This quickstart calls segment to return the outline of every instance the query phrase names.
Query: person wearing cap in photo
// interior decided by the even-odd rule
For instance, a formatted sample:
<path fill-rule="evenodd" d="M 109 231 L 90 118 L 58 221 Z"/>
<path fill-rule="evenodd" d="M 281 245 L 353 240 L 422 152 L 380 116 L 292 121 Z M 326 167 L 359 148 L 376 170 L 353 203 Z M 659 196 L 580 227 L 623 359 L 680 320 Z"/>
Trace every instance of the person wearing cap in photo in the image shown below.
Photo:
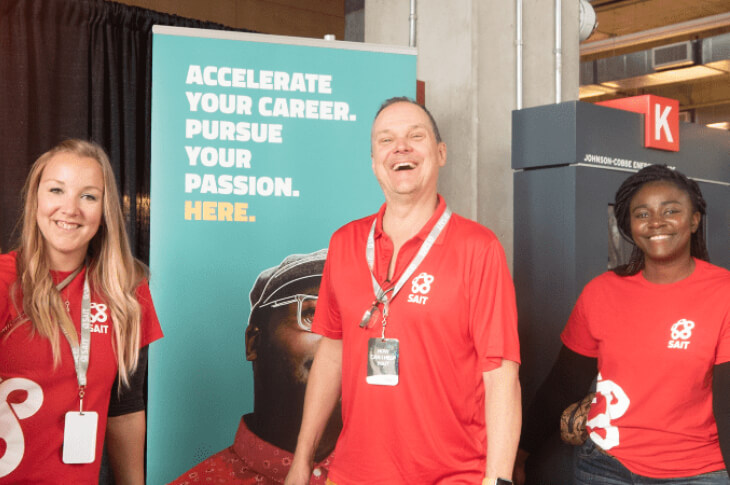
<path fill-rule="evenodd" d="M 371 161 L 373 171 L 386 200 L 378 213 L 346 224 L 331 237 L 312 331 L 323 335 L 308 379 L 303 418 L 294 460 L 285 485 L 304 485 L 308 482 L 329 411 L 341 402 L 343 425 L 327 480 L 337 485 L 399 485 L 510 484 L 521 424 L 521 403 L 518 373 L 520 360 L 514 287 L 503 250 L 495 234 L 480 224 L 452 213 L 437 191 L 439 169 L 446 164 L 446 147 L 428 110 L 412 100 L 400 97 L 385 101 L 376 115 L 371 131 Z"/>
<path fill-rule="evenodd" d="M 257 278 L 250 293 L 251 311 L 245 335 L 246 359 L 252 362 L 254 382 L 254 411 L 242 417 L 233 445 L 210 457 L 171 482 L 178 485 L 222 481 L 228 484 L 280 484 L 289 471 L 300 425 L 306 384 L 315 351 L 322 337 L 310 331 L 327 250 L 323 249 L 309 254 L 294 254 L 287 257 L 277 266 L 264 270 Z M 332 451 L 342 426 L 339 405 L 330 416 L 316 453 L 310 484 L 325 484 Z"/>

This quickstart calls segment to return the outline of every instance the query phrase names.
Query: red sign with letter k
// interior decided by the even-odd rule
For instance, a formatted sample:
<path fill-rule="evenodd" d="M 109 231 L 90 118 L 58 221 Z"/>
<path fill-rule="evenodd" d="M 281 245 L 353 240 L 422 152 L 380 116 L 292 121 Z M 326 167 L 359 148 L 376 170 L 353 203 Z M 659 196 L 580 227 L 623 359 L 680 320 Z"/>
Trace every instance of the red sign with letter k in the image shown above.
<path fill-rule="evenodd" d="M 644 147 L 679 152 L 679 102 L 673 99 L 650 95 L 644 95 L 599 102 L 595 104 L 644 114 L 645 129 Z"/>

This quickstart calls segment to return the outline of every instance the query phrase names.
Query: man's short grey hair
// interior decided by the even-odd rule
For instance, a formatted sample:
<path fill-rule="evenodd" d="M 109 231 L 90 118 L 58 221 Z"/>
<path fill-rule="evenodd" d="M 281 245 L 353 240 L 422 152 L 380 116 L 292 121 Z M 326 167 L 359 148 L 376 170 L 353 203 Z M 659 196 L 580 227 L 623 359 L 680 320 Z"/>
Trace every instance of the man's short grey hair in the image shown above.
<path fill-rule="evenodd" d="M 410 98 L 405 96 L 400 96 L 398 97 L 392 97 L 384 101 L 379 108 L 374 119 L 376 119 L 383 110 L 394 104 L 403 102 L 415 105 L 422 109 L 427 115 L 430 121 L 433 132 L 437 143 L 441 143 L 442 141 L 440 133 L 435 120 L 433 116 L 425 106 Z"/>

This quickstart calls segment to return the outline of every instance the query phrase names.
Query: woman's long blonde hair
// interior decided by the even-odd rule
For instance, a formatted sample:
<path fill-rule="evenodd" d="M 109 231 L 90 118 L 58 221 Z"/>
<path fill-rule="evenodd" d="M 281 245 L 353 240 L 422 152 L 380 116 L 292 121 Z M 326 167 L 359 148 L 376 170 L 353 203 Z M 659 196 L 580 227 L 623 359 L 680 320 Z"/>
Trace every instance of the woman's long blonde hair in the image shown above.
<path fill-rule="evenodd" d="M 147 268 L 132 256 L 126 230 L 115 179 L 108 157 L 102 148 L 94 143 L 76 139 L 70 139 L 62 142 L 39 157 L 31 168 L 23 190 L 24 205 L 20 238 L 17 248 L 17 278 L 13 300 L 18 307 L 17 288 L 22 292 L 22 305 L 23 321 L 29 323 L 35 331 L 51 342 L 54 365 L 58 365 L 60 361 L 59 326 L 64 329 L 72 339 L 78 342 L 77 332 L 66 310 L 60 294 L 53 283 L 44 238 L 37 224 L 38 190 L 43 171 L 51 159 L 58 153 L 68 153 L 96 160 L 100 165 L 104 183 L 102 220 L 98 230 L 90 242 L 87 251 L 87 273 L 91 289 L 102 297 L 110 310 L 113 321 L 113 344 L 118 364 L 118 374 L 122 383 L 128 384 L 128 377 L 136 368 L 139 353 L 141 308 L 136 298 L 136 289 L 141 280 L 147 276 Z"/>

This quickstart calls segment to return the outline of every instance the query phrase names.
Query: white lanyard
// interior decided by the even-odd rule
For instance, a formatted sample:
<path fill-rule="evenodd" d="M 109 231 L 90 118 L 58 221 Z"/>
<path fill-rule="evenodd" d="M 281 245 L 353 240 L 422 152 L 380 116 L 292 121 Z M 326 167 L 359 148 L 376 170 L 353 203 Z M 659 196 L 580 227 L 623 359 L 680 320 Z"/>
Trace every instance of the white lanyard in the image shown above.
<path fill-rule="evenodd" d="M 91 327 L 90 322 L 90 291 L 88 281 L 88 271 L 84 278 L 81 314 L 81 332 L 79 344 L 76 346 L 64 328 L 62 330 L 70 346 L 73 355 L 79 388 L 80 406 L 81 412 L 83 412 L 83 399 L 87 382 L 87 373 L 90 357 L 90 331 Z M 56 288 L 59 292 L 69 284 L 78 274 L 83 266 L 82 266 L 57 285 Z"/>
<path fill-rule="evenodd" d="M 447 206 L 444 211 L 422 244 L 417 253 L 395 285 L 386 290 L 383 290 L 374 276 L 373 271 L 375 246 L 374 239 L 374 232 L 377 220 L 377 216 L 373 222 L 368 236 L 366 248 L 366 259 L 370 272 L 375 299 L 372 304 L 371 308 L 366 311 L 360 324 L 360 328 L 365 328 L 380 303 L 384 303 L 383 320 L 383 336 L 385 327 L 385 318 L 387 317 L 388 305 L 410 278 L 421 263 L 425 258 L 438 237 L 450 218 L 452 213 Z M 388 296 L 392 291 L 392 295 Z"/>

